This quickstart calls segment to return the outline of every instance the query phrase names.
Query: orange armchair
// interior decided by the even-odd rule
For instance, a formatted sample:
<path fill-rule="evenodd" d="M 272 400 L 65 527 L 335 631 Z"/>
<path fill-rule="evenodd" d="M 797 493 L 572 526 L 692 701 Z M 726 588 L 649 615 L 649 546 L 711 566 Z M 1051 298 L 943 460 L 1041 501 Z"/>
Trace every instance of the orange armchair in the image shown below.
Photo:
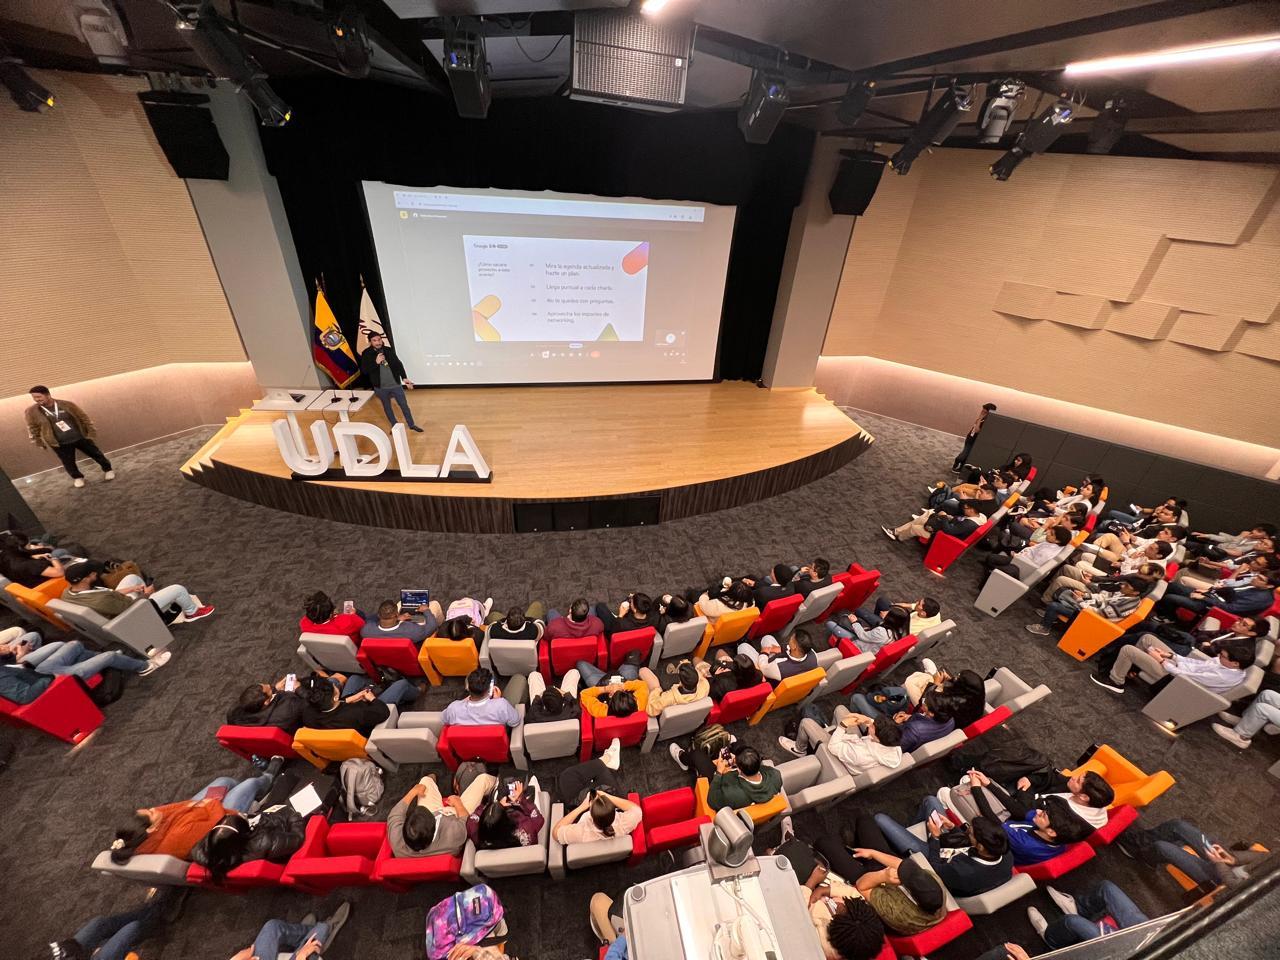
<path fill-rule="evenodd" d="M 355 758 L 367 758 L 367 739 L 354 729 L 320 729 L 302 727 L 294 735 L 293 750 L 299 757 L 308 761 L 318 768 L 323 769 L 331 762 Z"/>
<path fill-rule="evenodd" d="M 781 792 L 768 801 L 749 805 L 741 809 L 748 813 L 754 824 L 759 825 L 784 814 L 789 808 L 789 803 L 784 793 Z M 708 798 L 710 783 L 706 778 L 697 778 L 694 789 L 696 802 L 695 815 L 701 817 L 713 818 L 716 812 L 709 807 Z"/>
<path fill-rule="evenodd" d="M 479 666 L 479 654 L 471 640 L 456 641 L 439 637 L 431 637 L 422 644 L 418 659 L 424 673 L 433 685 L 441 685 L 443 676 L 454 676 L 465 677 Z"/>
<path fill-rule="evenodd" d="M 1162 770 L 1148 775 L 1105 743 L 1098 748 L 1088 761 L 1073 770 L 1065 771 L 1068 776 L 1075 776 L 1088 771 L 1097 772 L 1112 788 L 1115 795 L 1110 810 L 1126 805 L 1138 808 L 1146 806 L 1170 788 L 1176 781 L 1168 772 Z"/>
<path fill-rule="evenodd" d="M 821 667 L 785 678 L 776 686 L 756 712 L 750 718 L 749 725 L 755 726 L 771 711 L 792 705 L 805 698 L 826 677 L 826 671 Z"/>
<path fill-rule="evenodd" d="M 742 639 L 761 614 L 758 608 L 751 606 L 739 611 L 733 611 L 723 615 L 710 625 L 695 653 L 697 657 L 705 657 L 708 647 L 716 647 L 736 642 Z"/>
<path fill-rule="evenodd" d="M 28 609 L 61 630 L 70 632 L 73 628 L 46 606 L 50 599 L 60 599 L 68 586 L 68 582 L 62 577 L 45 581 L 35 588 L 29 588 L 17 583 L 10 583 L 4 588 Z"/>
<path fill-rule="evenodd" d="M 1085 661 L 1122 635 L 1125 631 L 1146 619 L 1151 613 L 1155 600 L 1151 597 L 1145 597 L 1131 614 L 1117 621 L 1108 620 L 1092 610 L 1082 610 L 1075 616 L 1066 632 L 1058 644 L 1058 648 L 1078 661 Z"/>

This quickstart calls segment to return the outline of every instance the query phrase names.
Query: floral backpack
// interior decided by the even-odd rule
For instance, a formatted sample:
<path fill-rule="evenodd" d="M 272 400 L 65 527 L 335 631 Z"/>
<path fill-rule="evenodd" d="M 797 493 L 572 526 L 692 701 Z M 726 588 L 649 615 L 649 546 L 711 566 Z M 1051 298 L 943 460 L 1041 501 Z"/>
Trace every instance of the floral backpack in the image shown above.
<path fill-rule="evenodd" d="M 475 945 L 493 933 L 503 921 L 504 911 L 497 894 L 486 884 L 478 884 L 437 903 L 428 911 L 425 927 L 425 947 L 428 960 L 446 960 L 450 952 L 459 944 Z"/>

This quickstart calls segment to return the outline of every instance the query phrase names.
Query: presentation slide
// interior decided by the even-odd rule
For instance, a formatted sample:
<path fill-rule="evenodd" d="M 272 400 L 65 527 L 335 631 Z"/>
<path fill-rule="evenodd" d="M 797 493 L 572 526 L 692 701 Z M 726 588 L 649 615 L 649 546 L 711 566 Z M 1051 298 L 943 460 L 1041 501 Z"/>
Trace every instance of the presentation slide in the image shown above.
<path fill-rule="evenodd" d="M 450 188 L 416 189 L 366 181 L 363 186 L 388 308 L 390 336 L 412 382 L 423 384 L 508 384 L 708 380 L 713 377 L 726 270 L 736 211 L 734 207 L 560 194 Z"/>

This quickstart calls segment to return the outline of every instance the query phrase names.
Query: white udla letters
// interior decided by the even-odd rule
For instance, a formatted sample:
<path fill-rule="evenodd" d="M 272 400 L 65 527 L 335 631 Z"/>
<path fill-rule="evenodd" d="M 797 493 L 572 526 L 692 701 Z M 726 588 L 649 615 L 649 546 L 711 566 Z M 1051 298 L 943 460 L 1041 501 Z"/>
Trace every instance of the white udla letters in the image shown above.
<path fill-rule="evenodd" d="M 460 424 L 454 426 L 440 464 L 414 463 L 409 447 L 406 427 L 401 423 L 394 424 L 390 436 L 376 424 L 359 421 L 343 421 L 331 426 L 323 420 L 314 421 L 309 429 L 317 452 L 313 456 L 305 447 L 305 436 L 302 431 L 292 429 L 288 418 L 273 421 L 272 430 L 283 460 L 293 473 L 306 477 L 320 477 L 330 470 L 336 453 L 343 472 L 348 477 L 363 479 L 375 478 L 386 472 L 394 460 L 401 477 L 423 480 L 462 479 L 451 475 L 466 472 L 466 478 L 487 481 L 491 475 L 491 470 L 467 426 Z M 372 454 L 360 453 L 359 442 L 361 438 L 374 448 Z"/>

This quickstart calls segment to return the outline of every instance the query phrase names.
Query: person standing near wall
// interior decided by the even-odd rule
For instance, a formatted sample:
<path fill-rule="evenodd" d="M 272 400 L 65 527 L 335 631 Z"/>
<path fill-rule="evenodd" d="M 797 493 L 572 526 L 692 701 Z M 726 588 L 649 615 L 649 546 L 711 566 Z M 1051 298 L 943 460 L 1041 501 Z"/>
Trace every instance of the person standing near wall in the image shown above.
<path fill-rule="evenodd" d="M 414 385 L 407 377 L 404 366 L 393 349 L 381 334 L 374 334 L 369 337 L 370 346 L 361 353 L 360 360 L 361 371 L 381 402 L 390 425 L 394 426 L 397 421 L 391 404 L 394 398 L 404 415 L 408 428 L 416 432 L 424 432 L 415 423 L 404 392 L 406 388 L 413 389 Z"/>
<path fill-rule="evenodd" d="M 986 403 L 983 407 L 966 435 L 962 449 L 956 458 L 951 469 L 953 473 L 959 474 L 967 462 L 977 438 L 982 429 L 989 414 L 996 411 L 997 407 L 994 403 Z"/>
<path fill-rule="evenodd" d="M 56 454 L 77 488 L 85 487 L 85 480 L 76 463 L 76 452 L 80 451 L 95 461 L 102 468 L 105 480 L 113 480 L 115 475 L 112 465 L 95 443 L 96 431 L 95 425 L 81 407 L 71 401 L 52 398 L 49 388 L 41 385 L 31 387 L 29 392 L 34 402 L 25 412 L 26 424 L 31 441 L 38 446 L 50 449 Z"/>

